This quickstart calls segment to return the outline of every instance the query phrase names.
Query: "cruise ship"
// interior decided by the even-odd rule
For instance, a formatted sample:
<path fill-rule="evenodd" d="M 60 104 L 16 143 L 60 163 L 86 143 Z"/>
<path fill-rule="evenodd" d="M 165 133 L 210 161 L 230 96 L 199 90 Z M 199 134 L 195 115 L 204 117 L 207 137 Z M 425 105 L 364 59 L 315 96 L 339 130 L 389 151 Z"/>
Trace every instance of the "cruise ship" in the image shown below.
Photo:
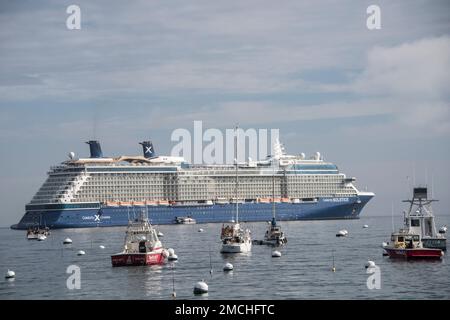
<path fill-rule="evenodd" d="M 104 157 L 99 141 L 88 141 L 90 152 L 90 158 L 78 158 L 71 152 L 67 161 L 50 168 L 47 179 L 25 208 L 25 213 L 21 220 L 10 228 L 19 229 L 40 226 L 52 228 L 74 228 L 124 226 L 144 210 L 148 211 L 151 224 L 173 224 L 181 217 L 191 217 L 199 223 L 228 222 L 233 220 L 236 203 L 239 203 L 240 221 L 269 221 L 272 216 L 272 204 L 275 203 L 278 220 L 353 219 L 357 218 L 375 193 L 359 191 L 355 185 L 355 179 L 340 172 L 335 164 L 324 161 L 319 152 L 307 159 L 304 154 L 288 156 L 278 139 L 273 146 L 273 154 L 262 160 L 226 165 L 196 165 L 187 163 L 183 157 L 157 156 L 151 141 L 142 141 L 143 155 L 135 156 Z M 235 183 L 236 173 L 239 177 L 238 192 Z M 273 193 L 273 180 L 275 180 L 275 193 Z"/>

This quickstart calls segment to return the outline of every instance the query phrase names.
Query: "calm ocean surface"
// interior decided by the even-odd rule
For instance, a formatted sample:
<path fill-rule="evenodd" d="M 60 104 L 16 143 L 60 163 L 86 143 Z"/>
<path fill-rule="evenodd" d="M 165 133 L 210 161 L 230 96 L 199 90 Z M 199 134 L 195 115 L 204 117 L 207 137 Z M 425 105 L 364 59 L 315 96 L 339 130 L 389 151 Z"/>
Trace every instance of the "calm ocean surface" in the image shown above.
<path fill-rule="evenodd" d="M 363 215 L 360 220 L 336 221 L 305 221 L 281 222 L 289 243 L 280 250 L 283 254 L 281 258 L 271 258 L 272 248 L 254 245 L 251 254 L 226 256 L 219 253 L 220 244 L 218 240 L 221 224 L 183 225 L 169 225 L 155 226 L 165 235 L 161 239 L 166 248 L 173 247 L 179 259 L 172 271 L 171 264 L 158 267 L 111 267 L 110 255 L 119 252 L 123 246 L 125 227 L 113 228 L 54 230 L 48 239 L 42 242 L 26 240 L 25 231 L 14 231 L 6 228 L 0 229 L 0 299 L 171 299 L 173 278 L 178 299 L 450 299 L 450 259 L 447 254 L 442 261 L 396 261 L 382 256 L 381 242 L 389 240 L 392 229 L 391 217 L 371 217 Z M 374 260 L 381 270 L 381 290 L 369 290 L 366 285 L 368 275 L 364 266 L 367 260 Z M 81 267 L 81 290 L 69 290 L 66 286 L 66 269 L 70 264 Z M 193 296 L 193 284 L 204 278 L 209 284 L 208 296 Z M 254 239 L 261 239 L 266 229 L 266 223 L 248 223 Z M 450 226 L 450 215 L 437 215 L 437 227 L 446 224 Z M 8 268 L 16 272 L 16 279 L 12 281 L 3 278 Z M 336 232 L 345 228 L 350 232 L 348 238 L 335 238 Z M 231 262 L 235 268 L 232 273 L 223 273 L 222 268 L 226 262 Z M 62 240 L 68 236 L 74 241 L 71 246 L 62 246 Z M 337 272 L 331 272 L 333 248 Z M 401 224 L 401 216 L 395 219 L 396 230 Z M 77 250 L 85 250 L 86 256 L 77 256 Z M 210 255 L 214 272 L 210 277 Z M 199 233 L 198 228 L 203 228 L 205 232 Z M 368 224 L 369 228 L 363 229 L 363 224 Z"/>

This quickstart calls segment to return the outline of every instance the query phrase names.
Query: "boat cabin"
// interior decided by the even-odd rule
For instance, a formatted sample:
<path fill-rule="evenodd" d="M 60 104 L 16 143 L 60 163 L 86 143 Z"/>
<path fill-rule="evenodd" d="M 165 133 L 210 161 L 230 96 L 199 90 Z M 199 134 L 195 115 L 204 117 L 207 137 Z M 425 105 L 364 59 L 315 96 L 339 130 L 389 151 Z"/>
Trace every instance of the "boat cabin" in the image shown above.
<path fill-rule="evenodd" d="M 420 235 L 416 234 L 412 234 L 401 232 L 397 233 L 393 233 L 391 236 L 391 242 L 394 248 L 402 249 L 406 249 L 421 248 L 422 246 L 421 242 Z"/>

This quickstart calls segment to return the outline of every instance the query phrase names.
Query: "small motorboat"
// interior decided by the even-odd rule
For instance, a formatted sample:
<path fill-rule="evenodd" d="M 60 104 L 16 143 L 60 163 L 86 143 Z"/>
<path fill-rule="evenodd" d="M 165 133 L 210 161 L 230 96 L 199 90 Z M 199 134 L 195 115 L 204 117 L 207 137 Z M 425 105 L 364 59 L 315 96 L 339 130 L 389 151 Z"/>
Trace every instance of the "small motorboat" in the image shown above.
<path fill-rule="evenodd" d="M 439 229 L 439 233 L 441 234 L 445 234 L 447 231 L 447 226 L 445 226 L 447 225 L 443 226 Z"/>
<path fill-rule="evenodd" d="M 196 220 L 193 218 L 189 216 L 185 216 L 187 217 L 175 217 L 175 223 L 178 224 L 196 224 Z"/>
<path fill-rule="evenodd" d="M 169 255 L 168 251 L 162 248 L 162 245 L 158 238 L 157 233 L 148 220 L 148 216 L 143 208 L 143 211 L 138 219 L 129 222 L 126 232 L 124 248 L 123 252 L 111 255 L 112 267 L 127 266 L 157 265 L 162 264 Z"/>
<path fill-rule="evenodd" d="M 31 228 L 27 230 L 27 235 L 26 235 L 28 240 L 37 240 L 41 241 L 45 240 L 50 233 L 49 229 L 48 227 L 44 228 L 36 227 L 35 228 Z"/>

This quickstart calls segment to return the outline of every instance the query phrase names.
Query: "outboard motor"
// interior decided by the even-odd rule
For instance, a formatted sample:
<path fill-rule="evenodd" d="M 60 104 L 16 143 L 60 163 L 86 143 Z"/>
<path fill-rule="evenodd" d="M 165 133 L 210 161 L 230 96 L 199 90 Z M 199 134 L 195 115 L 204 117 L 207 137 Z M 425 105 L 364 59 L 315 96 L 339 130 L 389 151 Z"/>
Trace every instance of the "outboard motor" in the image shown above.
<path fill-rule="evenodd" d="M 150 141 L 145 141 L 140 143 L 143 147 L 144 157 L 148 159 L 153 158 L 155 155 L 155 153 L 152 142 Z"/>
<path fill-rule="evenodd" d="M 99 141 L 95 140 L 91 140 L 85 143 L 89 144 L 90 150 L 90 158 L 102 158 L 103 156 L 103 155 Z"/>

